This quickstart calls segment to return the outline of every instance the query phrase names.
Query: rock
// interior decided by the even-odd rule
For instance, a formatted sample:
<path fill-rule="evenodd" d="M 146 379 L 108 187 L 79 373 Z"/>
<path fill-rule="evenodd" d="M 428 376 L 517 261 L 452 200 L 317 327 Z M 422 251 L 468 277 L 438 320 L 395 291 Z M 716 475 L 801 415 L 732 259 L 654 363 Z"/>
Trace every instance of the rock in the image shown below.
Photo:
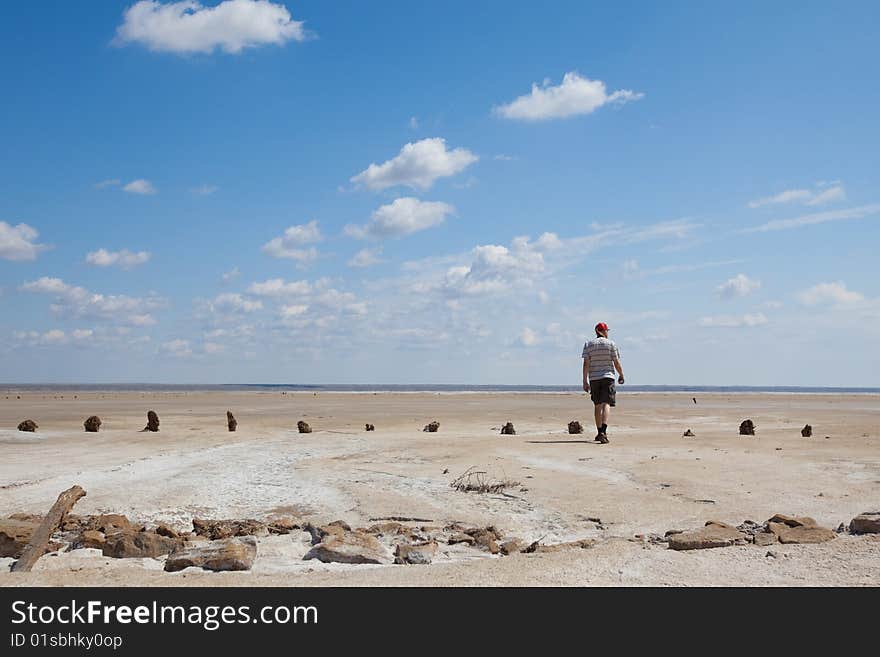
<path fill-rule="evenodd" d="M 374 431 L 375 429 L 374 425 L 369 423 L 366 423 L 365 426 L 365 431 L 371 432 L 369 431 Z"/>
<path fill-rule="evenodd" d="M 102 423 L 101 419 L 97 416 L 93 415 L 88 418 L 84 421 L 84 428 L 86 432 L 98 432 Z"/>
<path fill-rule="evenodd" d="M 684 437 L 693 437 L 696 435 L 695 434 L 691 429 L 687 429 L 683 434 Z"/>
<path fill-rule="evenodd" d="M 288 534 L 295 530 L 300 528 L 300 525 L 293 518 L 280 518 L 271 521 L 267 527 L 269 534 Z"/>
<path fill-rule="evenodd" d="M 812 435 L 812 426 L 808 424 L 806 424 L 801 431 L 802 438 L 803 437 L 811 437 Z"/>
<path fill-rule="evenodd" d="M 227 410 L 226 414 L 228 427 L 228 432 L 235 432 L 237 427 L 237 421 L 231 412 Z"/>
<path fill-rule="evenodd" d="M 267 529 L 265 523 L 253 519 L 237 520 L 209 520 L 193 518 L 192 523 L 195 534 L 215 540 L 239 536 L 247 536 L 262 533 Z"/>
<path fill-rule="evenodd" d="M 312 429 L 309 424 L 301 420 L 297 422 L 297 426 L 299 433 L 311 433 Z"/>
<path fill-rule="evenodd" d="M 372 535 L 360 532 L 344 532 L 340 535 L 326 536 L 322 542 L 314 546 L 303 558 L 307 560 L 315 559 L 327 563 L 332 562 L 356 564 L 387 564 L 393 562 L 393 557 L 387 548 L 383 545 Z"/>
<path fill-rule="evenodd" d="M 579 421 L 575 420 L 568 423 L 568 434 L 581 434 L 585 431 Z"/>
<path fill-rule="evenodd" d="M 394 552 L 395 558 L 394 563 L 399 564 L 431 564 L 438 548 L 436 541 L 431 541 L 426 543 L 414 545 L 398 544 Z"/>
<path fill-rule="evenodd" d="M 536 541 L 532 543 L 521 551 L 524 553 L 551 553 L 575 549 L 586 549 L 594 546 L 594 541 L 589 539 L 582 539 L 580 540 L 554 544 L 543 545 Z"/>
<path fill-rule="evenodd" d="M 767 523 L 781 523 L 790 527 L 807 527 L 816 526 L 816 522 L 813 518 L 807 517 L 793 517 L 780 514 L 775 514 L 774 516 L 767 520 Z"/>
<path fill-rule="evenodd" d="M 834 531 L 814 525 L 800 526 L 791 526 L 778 522 L 769 522 L 768 527 L 771 532 L 776 535 L 780 543 L 787 544 L 803 544 L 822 543 L 837 537 Z"/>
<path fill-rule="evenodd" d="M 70 549 L 78 549 L 87 548 L 103 550 L 103 547 L 106 542 L 106 538 L 104 533 L 96 530 L 85 530 L 79 537 L 72 542 Z"/>
<path fill-rule="evenodd" d="M 410 533 L 410 528 L 398 522 L 382 522 L 384 523 L 375 524 L 366 529 L 365 532 L 379 536 L 392 536 L 406 534 Z"/>
<path fill-rule="evenodd" d="M 158 416 L 154 411 L 150 410 L 147 414 L 147 425 L 140 431 L 144 432 L 146 431 L 155 432 L 159 432 L 159 424 L 160 424 Z"/>
<path fill-rule="evenodd" d="M 432 421 L 423 428 L 423 432 L 437 432 L 441 424 L 437 421 Z"/>
<path fill-rule="evenodd" d="M 755 435 L 755 425 L 751 419 L 746 419 L 740 424 L 739 431 L 739 435 Z"/>
<path fill-rule="evenodd" d="M 511 422 L 507 422 L 507 423 L 503 425 L 500 431 L 501 435 L 515 435 L 516 433 L 514 426 Z"/>
<path fill-rule="evenodd" d="M 21 422 L 17 427 L 18 431 L 29 432 L 34 432 L 38 429 L 38 425 L 32 420 L 28 419 Z"/>
<path fill-rule="evenodd" d="M 778 538 L 774 533 L 770 532 L 762 532 L 754 534 L 754 544 L 758 546 L 767 546 L 778 543 Z"/>
<path fill-rule="evenodd" d="M 10 557 L 18 559 L 24 549 L 28 544 L 33 533 L 40 523 L 23 520 L 9 519 L 0 519 L 0 557 Z"/>
<path fill-rule="evenodd" d="M 329 536 L 342 537 L 347 531 L 344 527 L 337 524 L 330 524 L 322 526 L 316 526 L 311 523 L 307 523 L 301 528 L 311 535 L 311 544 L 315 545 L 320 543 Z"/>
<path fill-rule="evenodd" d="M 200 567 L 206 570 L 217 571 L 235 571 L 250 570 L 252 566 L 257 553 L 256 539 L 252 536 L 216 540 L 197 546 L 179 547 L 170 554 L 165 563 L 164 570 L 168 572 L 175 572 L 188 567 Z"/>
<path fill-rule="evenodd" d="M 501 554 L 506 555 L 515 554 L 513 553 L 521 552 L 526 546 L 525 542 L 521 539 L 517 538 L 513 538 L 503 542 L 500 546 L 500 550 Z"/>
<path fill-rule="evenodd" d="M 94 530 L 107 534 L 123 530 L 135 530 L 128 518 L 124 515 L 120 514 L 102 514 L 94 516 L 86 516 L 79 518 L 78 523 L 82 530 Z"/>
<path fill-rule="evenodd" d="M 178 532 L 166 524 L 165 523 L 161 523 L 156 527 L 155 532 L 161 536 L 163 536 L 174 539 L 181 538 Z"/>
<path fill-rule="evenodd" d="M 703 528 L 671 535 L 668 538 L 668 548 L 676 550 L 686 550 L 724 547 L 746 542 L 747 536 L 735 528 L 724 523 L 709 521 Z"/>
<path fill-rule="evenodd" d="M 473 546 L 476 542 L 472 536 L 459 532 L 454 534 L 449 537 L 447 543 L 451 545 L 462 543 Z"/>
<path fill-rule="evenodd" d="M 855 534 L 880 533 L 880 512 L 875 511 L 873 512 L 863 512 L 851 520 L 849 527 L 851 533 Z"/>
<path fill-rule="evenodd" d="M 151 532 L 137 532 L 130 530 L 121 530 L 106 536 L 106 541 L 101 548 L 104 556 L 116 558 L 155 558 L 167 554 L 180 545 L 180 541 Z"/>

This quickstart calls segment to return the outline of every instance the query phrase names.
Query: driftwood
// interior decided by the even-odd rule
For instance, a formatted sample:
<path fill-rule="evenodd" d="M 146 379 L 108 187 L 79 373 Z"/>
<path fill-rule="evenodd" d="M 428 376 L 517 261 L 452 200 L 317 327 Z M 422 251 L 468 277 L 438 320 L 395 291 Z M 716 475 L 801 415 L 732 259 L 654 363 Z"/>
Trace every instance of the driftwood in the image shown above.
<path fill-rule="evenodd" d="M 484 471 L 476 471 L 471 467 L 450 483 L 450 486 L 456 490 L 463 492 L 494 493 L 503 493 L 504 489 L 519 486 L 519 482 L 508 480 L 501 481 L 487 478 L 487 473 Z"/>
<path fill-rule="evenodd" d="M 409 522 L 435 522 L 431 519 L 428 519 L 415 517 L 395 516 L 389 516 L 387 517 L 375 517 L 369 518 L 369 522 L 384 521 Z"/>
<path fill-rule="evenodd" d="M 12 567 L 12 572 L 29 572 L 40 557 L 44 554 L 50 538 L 74 505 L 81 498 L 87 494 L 79 485 L 75 485 L 60 494 L 57 500 L 32 535 L 28 544 L 24 549 L 21 556 Z"/>

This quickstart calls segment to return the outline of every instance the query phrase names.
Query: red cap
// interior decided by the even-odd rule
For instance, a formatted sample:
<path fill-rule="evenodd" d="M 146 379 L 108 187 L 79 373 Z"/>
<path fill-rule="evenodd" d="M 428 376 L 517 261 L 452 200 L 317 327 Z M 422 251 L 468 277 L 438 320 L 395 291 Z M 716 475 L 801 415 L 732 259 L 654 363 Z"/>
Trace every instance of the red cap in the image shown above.
<path fill-rule="evenodd" d="M 609 329 L 608 325 L 604 322 L 600 322 L 595 326 L 595 330 L 598 331 L 608 331 Z"/>

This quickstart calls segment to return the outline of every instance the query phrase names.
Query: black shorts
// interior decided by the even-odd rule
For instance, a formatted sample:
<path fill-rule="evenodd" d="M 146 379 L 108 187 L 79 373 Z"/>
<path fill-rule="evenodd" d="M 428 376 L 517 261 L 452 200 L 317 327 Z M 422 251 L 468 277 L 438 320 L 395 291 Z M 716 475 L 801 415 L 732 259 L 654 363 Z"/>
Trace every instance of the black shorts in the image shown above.
<path fill-rule="evenodd" d="M 606 403 L 613 407 L 616 405 L 616 392 L 614 379 L 608 378 L 603 378 L 596 380 L 590 380 L 590 393 L 591 399 L 595 405 Z"/>

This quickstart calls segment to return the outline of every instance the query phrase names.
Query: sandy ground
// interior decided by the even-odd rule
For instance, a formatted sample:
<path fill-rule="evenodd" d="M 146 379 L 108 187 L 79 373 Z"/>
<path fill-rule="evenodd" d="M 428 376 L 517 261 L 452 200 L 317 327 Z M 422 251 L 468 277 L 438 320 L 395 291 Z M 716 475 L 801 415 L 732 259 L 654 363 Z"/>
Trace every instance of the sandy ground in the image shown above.
<path fill-rule="evenodd" d="M 696 405 L 691 394 L 620 393 L 605 446 L 593 442 L 592 407 L 584 394 L 289 393 L 271 392 L 80 392 L 50 393 L 10 391 L 0 395 L 0 517 L 18 512 L 45 513 L 60 491 L 78 483 L 88 491 L 74 513 L 120 512 L 139 522 L 162 521 L 189 530 L 192 518 L 259 518 L 290 515 L 322 522 L 341 519 L 354 526 L 369 526 L 371 518 L 399 516 L 495 525 L 511 536 L 548 543 L 591 538 L 597 543 L 590 549 L 499 557 L 447 545 L 430 566 L 378 566 L 327 564 L 301 560 L 309 545 L 305 533 L 260 538 L 254 570 L 245 573 L 163 572 L 161 559 L 106 559 L 93 549 L 45 555 L 30 574 L 12 574 L 0 566 L 0 585 L 182 585 L 309 586 L 394 585 L 815 586 L 880 586 L 880 537 L 843 535 L 822 545 L 741 546 L 679 553 L 636 536 L 697 527 L 712 519 L 738 524 L 747 519 L 762 522 L 776 513 L 810 516 L 831 529 L 864 511 L 880 510 L 880 395 L 698 394 Z M 458 492 L 448 484 L 471 466 L 487 472 L 490 477 L 520 482 L 505 495 Z M 150 408 L 161 416 L 160 433 L 140 433 Z M 104 420 L 99 434 L 85 434 L 81 422 L 94 413 Z M 738 436 L 738 424 L 749 417 L 758 425 L 756 437 Z M 18 433 L 14 427 L 28 417 L 40 424 L 37 434 Z M 589 433 L 570 437 L 566 425 L 579 418 Z M 238 432 L 226 432 L 226 409 L 238 418 Z M 295 423 L 303 418 L 313 426 L 313 434 L 298 434 Z M 505 421 L 515 423 L 517 436 L 498 435 Z M 437 434 L 420 431 L 434 418 L 442 424 Z M 814 426 L 812 439 L 799 435 L 805 422 Z M 376 432 L 364 432 L 364 422 L 376 424 Z M 681 436 L 690 427 L 694 438 Z"/>

